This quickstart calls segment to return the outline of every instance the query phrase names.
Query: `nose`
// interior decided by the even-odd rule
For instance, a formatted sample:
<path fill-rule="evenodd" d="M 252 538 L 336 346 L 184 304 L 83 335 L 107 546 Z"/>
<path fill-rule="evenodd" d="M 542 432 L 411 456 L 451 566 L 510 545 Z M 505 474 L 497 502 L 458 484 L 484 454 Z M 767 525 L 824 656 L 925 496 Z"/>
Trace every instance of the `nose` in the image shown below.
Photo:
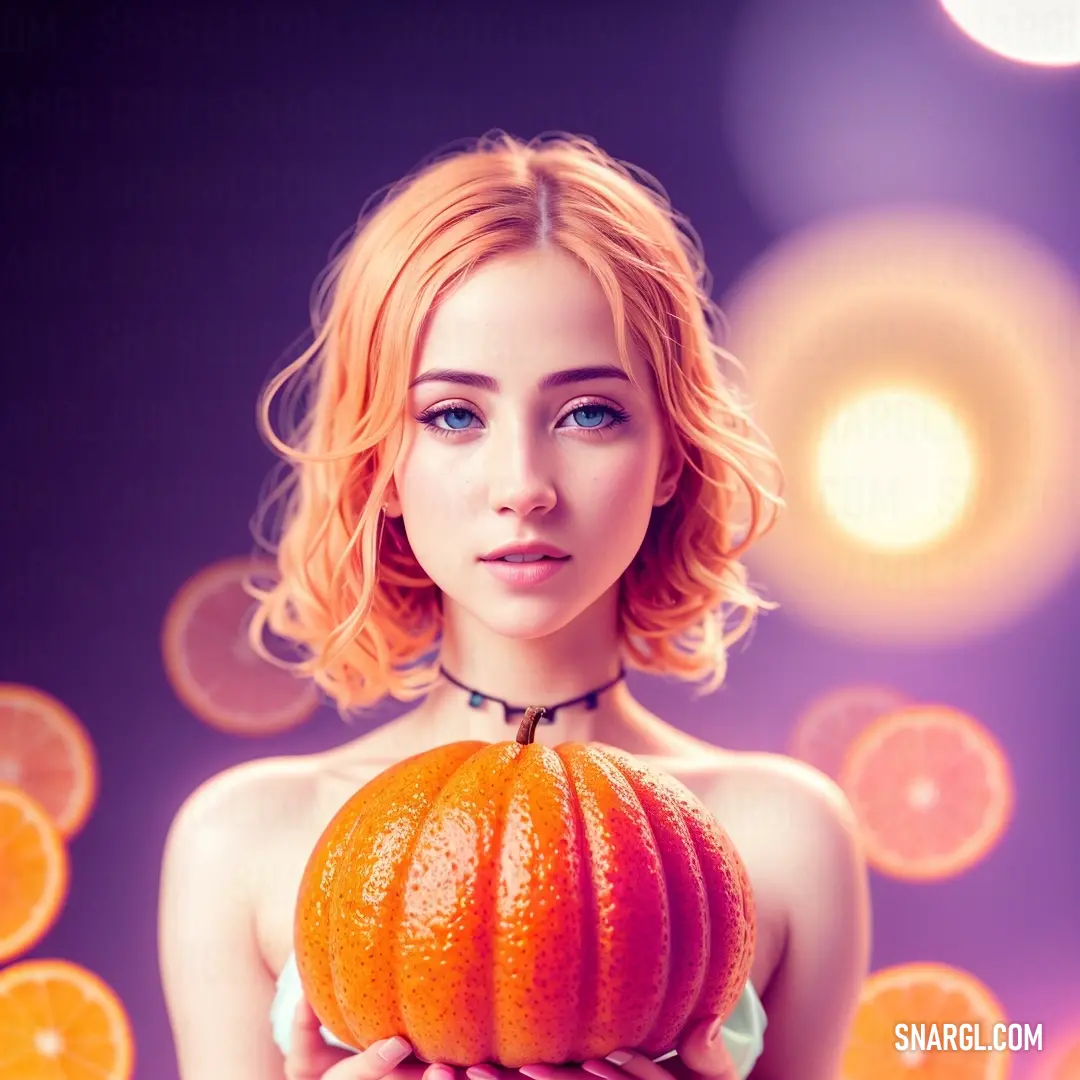
<path fill-rule="evenodd" d="M 552 472 L 551 451 L 545 444 L 543 435 L 530 434 L 523 425 L 515 430 L 505 430 L 502 438 L 493 438 L 488 442 L 489 492 L 491 508 L 497 512 L 507 511 L 523 517 L 534 512 L 547 512 L 553 508 L 557 499 Z"/>

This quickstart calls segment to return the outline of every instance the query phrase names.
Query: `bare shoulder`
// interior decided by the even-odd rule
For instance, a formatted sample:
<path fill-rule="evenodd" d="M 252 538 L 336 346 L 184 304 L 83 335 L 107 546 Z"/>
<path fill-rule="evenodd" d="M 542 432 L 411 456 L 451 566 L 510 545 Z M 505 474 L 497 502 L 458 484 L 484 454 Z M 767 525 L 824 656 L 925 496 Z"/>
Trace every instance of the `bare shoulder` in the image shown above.
<path fill-rule="evenodd" d="M 344 802 L 378 770 L 354 745 L 309 755 L 268 758 L 237 765 L 210 778 L 187 798 L 174 819 L 167 842 L 163 867 L 162 896 L 163 911 L 184 903 L 192 882 L 210 882 L 217 891 L 217 909 L 229 904 L 256 946 L 261 964 L 275 976 L 282 970 L 291 949 L 295 899 L 307 861 L 321 833 Z"/>
<path fill-rule="evenodd" d="M 754 861 L 759 876 L 786 894 L 806 886 L 808 880 L 827 879 L 839 870 L 859 870 L 861 851 L 857 824 L 849 802 L 839 786 L 823 773 L 793 758 L 771 753 L 725 753 L 718 762 L 711 781 L 701 793 L 705 803 L 730 834 L 743 856 Z"/>
<path fill-rule="evenodd" d="M 170 826 L 163 851 L 161 887 L 163 910 L 189 896 L 194 882 L 200 890 L 211 886 L 228 893 L 221 897 L 246 917 L 253 917 L 266 867 L 296 827 L 298 820 L 309 814 L 316 784 L 314 764 L 302 758 L 275 758 L 254 761 L 229 768 L 206 780 L 183 801 Z"/>
<path fill-rule="evenodd" d="M 766 954 L 755 958 L 772 1034 L 753 1074 L 766 1080 L 797 1075 L 811 1080 L 837 1076 L 847 1030 L 868 965 L 871 939 L 868 876 L 854 813 L 839 786 L 815 768 L 783 755 L 760 753 L 732 754 L 719 763 L 703 800 L 728 832 L 748 868 L 759 914 L 759 946 Z"/>
<path fill-rule="evenodd" d="M 212 835 L 217 844 L 246 840 L 255 830 L 264 833 L 278 823 L 296 820 L 297 811 L 309 807 L 317 789 L 319 768 L 317 756 L 265 758 L 233 766 L 208 779 L 187 797 L 175 816 L 170 833 L 170 841 L 180 838 L 192 839 L 205 832 Z"/>
<path fill-rule="evenodd" d="M 183 801 L 171 824 L 162 858 L 158 918 L 159 960 L 162 983 L 182 1077 L 281 1076 L 281 1057 L 265 1021 L 274 993 L 274 972 L 256 934 L 263 881 L 290 836 L 290 818 L 311 794 L 310 768 L 303 759 L 268 759 L 227 769 L 203 783 Z"/>
<path fill-rule="evenodd" d="M 753 972 L 754 984 L 762 989 L 776 977 L 789 950 L 794 924 L 808 912 L 807 896 L 832 897 L 839 907 L 844 892 L 853 912 L 864 904 L 865 874 L 855 819 L 847 800 L 838 785 L 817 770 L 797 760 L 779 754 L 717 751 L 695 767 L 689 786 L 728 833 L 747 869 L 754 892 L 759 934 Z"/>
<path fill-rule="evenodd" d="M 849 803 L 840 787 L 822 772 L 796 759 L 780 754 L 760 752 L 743 753 L 725 752 L 717 758 L 714 783 L 710 794 L 728 809 L 728 803 L 734 800 L 752 809 L 755 816 L 764 815 L 773 822 L 795 830 L 833 830 L 843 836 L 855 836 L 855 819 Z"/>

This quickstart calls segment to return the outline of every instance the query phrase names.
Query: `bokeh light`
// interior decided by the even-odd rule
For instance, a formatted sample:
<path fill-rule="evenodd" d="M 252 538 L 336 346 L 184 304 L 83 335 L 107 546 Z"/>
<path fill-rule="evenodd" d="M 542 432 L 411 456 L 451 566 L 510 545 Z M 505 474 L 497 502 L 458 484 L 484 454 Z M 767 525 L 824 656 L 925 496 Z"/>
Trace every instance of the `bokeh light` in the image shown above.
<path fill-rule="evenodd" d="M 791 236 L 752 267 L 724 301 L 730 324 L 729 345 L 746 367 L 756 417 L 775 444 L 786 472 L 786 509 L 775 529 L 747 556 L 775 596 L 794 614 L 837 633 L 902 642 L 945 641 L 989 630 L 1031 608 L 1073 568 L 1080 543 L 1080 407 L 1076 358 L 1080 337 L 1080 291 L 1067 270 L 1030 238 L 980 217 L 911 207 L 834 219 Z"/>
<path fill-rule="evenodd" d="M 856 738 L 875 720 L 908 704 L 906 696 L 893 687 L 868 683 L 851 683 L 835 687 L 817 697 L 799 713 L 789 734 L 788 751 L 791 755 L 812 765 L 834 780 L 838 780 L 845 756 Z"/>
<path fill-rule="evenodd" d="M 730 39 L 726 39 L 718 93 L 725 140 L 742 187 L 756 215 L 778 234 L 833 215 L 905 201 L 957 205 L 1009 221 L 1070 252 L 1080 243 L 1080 205 L 1073 194 L 1080 186 L 1080 157 L 1074 153 L 1076 117 L 1066 73 L 1042 71 L 1046 79 L 1021 79 L 1020 64 L 986 62 L 989 54 L 972 44 L 937 5 L 829 0 L 758 0 L 741 6 Z M 968 0 L 967 7 L 995 7 L 995 0 Z"/>
<path fill-rule="evenodd" d="M 943 9 L 960 29 L 979 45 L 1007 59 L 1040 66 L 1068 66 L 1080 64 L 1080 0 L 940 0 Z"/>
<path fill-rule="evenodd" d="M 971 499 L 974 471 L 972 447 L 963 426 L 947 407 L 928 396 L 898 387 L 864 393 L 829 417 L 817 449 L 817 484 L 827 512 L 856 539 L 881 548 L 913 548 L 938 539 L 958 522 Z"/>

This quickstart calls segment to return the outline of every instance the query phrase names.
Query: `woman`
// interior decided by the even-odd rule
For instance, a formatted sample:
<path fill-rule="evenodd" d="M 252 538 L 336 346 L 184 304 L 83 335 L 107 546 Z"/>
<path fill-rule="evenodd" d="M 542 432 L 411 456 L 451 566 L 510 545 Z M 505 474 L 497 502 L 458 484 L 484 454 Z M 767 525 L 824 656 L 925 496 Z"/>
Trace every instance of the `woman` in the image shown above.
<path fill-rule="evenodd" d="M 265 626 L 305 647 L 300 667 L 347 713 L 390 696 L 420 703 L 401 717 L 325 754 L 248 763 L 214 778 L 186 800 L 169 835 L 163 868 L 160 930 L 163 979 L 183 1080 L 344 1080 L 387 1076 L 450 1080 L 453 1069 L 417 1062 L 399 1039 L 355 1054 L 328 1036 L 302 998 L 292 952 L 293 909 L 302 868 L 323 828 L 348 795 L 392 762 L 455 739 L 511 740 L 523 705 L 547 704 L 554 721 L 537 729 L 540 743 L 599 740 L 652 760 L 690 786 L 728 830 L 747 868 L 755 895 L 758 934 L 749 980 L 734 1014 L 687 1031 L 675 1057 L 655 1062 L 633 1052 L 579 1067 L 525 1067 L 534 1080 L 565 1075 L 658 1080 L 691 1074 L 762 1080 L 832 1079 L 868 959 L 867 882 L 848 808 L 836 788 L 818 773 L 777 755 L 733 753 L 691 737 L 642 708 L 621 679 L 624 666 L 719 686 L 727 651 L 765 604 L 750 588 L 738 557 L 770 524 L 779 501 L 774 458 L 722 376 L 706 273 L 696 240 L 652 180 L 613 160 L 586 139 L 556 136 L 525 143 L 498 132 L 407 177 L 363 223 L 324 281 L 313 346 L 267 387 L 260 416 L 265 437 L 292 466 L 293 487 L 278 551 L 280 581 L 263 592 L 252 632 L 258 646 Z M 269 406 L 282 386 L 298 376 L 300 415 L 285 439 L 272 431 Z M 471 1080 L 510 1073 L 478 1062 Z"/>

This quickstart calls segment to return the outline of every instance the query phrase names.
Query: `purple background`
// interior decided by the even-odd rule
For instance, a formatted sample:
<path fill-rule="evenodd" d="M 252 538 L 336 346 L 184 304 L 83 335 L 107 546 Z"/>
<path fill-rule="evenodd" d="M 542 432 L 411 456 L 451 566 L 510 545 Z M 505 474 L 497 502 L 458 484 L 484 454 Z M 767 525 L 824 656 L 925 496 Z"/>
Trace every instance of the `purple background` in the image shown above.
<path fill-rule="evenodd" d="M 58 924 L 31 956 L 63 956 L 94 969 L 118 991 L 133 1016 L 142 1077 L 177 1076 L 156 964 L 156 908 L 160 855 L 168 824 L 185 795 L 214 772 L 255 755 L 317 751 L 352 737 L 329 709 L 295 732 L 254 743 L 212 731 L 188 715 L 167 686 L 158 650 L 159 623 L 175 589 L 203 564 L 251 549 L 247 522 L 271 459 L 253 428 L 258 387 L 306 329 L 310 286 L 367 198 L 442 145 L 499 126 L 526 137 L 551 128 L 580 132 L 658 176 L 701 234 L 719 295 L 785 229 L 840 207 L 911 195 L 969 205 L 1036 232 L 1076 269 L 1080 258 L 1080 74 L 1020 68 L 984 54 L 957 34 L 933 4 L 812 3 L 812 19 L 789 4 L 757 0 L 752 22 L 737 3 L 623 4 L 571 5 L 405 4 L 367 17 L 289 8 L 209 15 L 109 12 L 75 21 L 41 8 L 4 14 L 4 300 L 8 328 L 0 411 L 5 477 L 0 679 L 39 685 L 68 703 L 89 727 L 101 757 L 102 798 L 73 847 L 73 891 Z M 874 965 L 933 958 L 972 970 L 998 993 L 1014 1019 L 1060 1026 L 1069 1012 L 1080 1024 L 1079 657 L 1080 585 L 1075 574 L 1039 609 L 982 640 L 921 650 L 862 649 L 801 626 L 782 610 L 763 618 L 748 649 L 736 648 L 725 688 L 696 703 L 685 686 L 632 678 L 645 703 L 694 733 L 731 747 L 782 750 L 792 718 L 814 695 L 854 678 L 889 682 L 916 698 L 945 700 L 980 717 L 1007 745 L 1019 789 L 1017 819 L 992 857 L 956 881 L 917 887 L 873 877 Z M 1021 1078 L 1038 1064 L 1033 1055 L 1015 1064 Z"/>

